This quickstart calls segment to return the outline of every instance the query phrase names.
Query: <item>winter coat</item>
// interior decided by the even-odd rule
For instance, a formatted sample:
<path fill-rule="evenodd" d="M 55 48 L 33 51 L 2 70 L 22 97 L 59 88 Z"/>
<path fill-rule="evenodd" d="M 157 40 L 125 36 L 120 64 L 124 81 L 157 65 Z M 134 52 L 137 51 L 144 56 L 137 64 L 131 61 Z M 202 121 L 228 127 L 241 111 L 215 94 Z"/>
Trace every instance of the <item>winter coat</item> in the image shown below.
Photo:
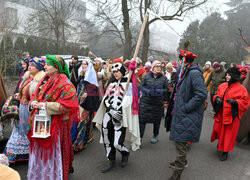
<path fill-rule="evenodd" d="M 228 86 L 228 82 L 225 82 L 219 86 L 217 94 L 213 98 L 215 101 L 216 97 L 220 97 L 223 101 L 223 106 L 216 114 L 214 118 L 215 120 L 212 134 L 211 138 L 211 142 L 212 142 L 217 139 L 219 139 L 218 146 L 218 150 L 226 152 L 231 151 L 233 150 L 236 139 L 237 134 L 239 128 L 240 120 L 244 113 L 248 108 L 249 104 L 249 96 L 247 91 L 245 87 L 243 86 L 238 82 L 236 82 Z M 231 103 L 226 102 L 229 99 L 233 99 L 237 101 L 238 105 L 238 115 L 233 120 L 232 114 L 232 110 Z"/>
<path fill-rule="evenodd" d="M 248 134 L 250 131 L 250 107 L 249 107 L 242 117 L 240 121 L 240 125 L 236 140 L 239 142 L 245 138 Z M 249 97 L 250 95 L 250 70 L 247 71 L 247 76 L 245 80 L 244 80 L 242 85 L 245 87 L 248 92 Z"/>
<path fill-rule="evenodd" d="M 88 82 L 84 80 L 84 76 L 80 75 L 82 76 L 79 76 L 77 84 L 79 84 L 78 91 L 79 94 L 78 95 L 80 100 L 79 105 L 84 109 L 88 111 L 95 112 L 97 111 L 100 105 L 99 90 L 99 88 L 93 84 L 91 84 Z M 84 93 L 87 93 L 87 97 L 83 99 L 81 98 Z"/>
<path fill-rule="evenodd" d="M 212 80 L 212 83 L 210 89 L 210 93 L 213 94 L 217 94 L 217 90 L 220 84 L 224 83 L 225 81 L 226 72 L 225 71 L 222 65 L 221 68 L 218 72 L 217 70 L 217 72 L 213 71 L 206 82 L 206 84 L 207 88 L 210 83 Z"/>
<path fill-rule="evenodd" d="M 72 64 L 72 66 L 70 62 L 69 68 L 71 75 L 70 80 L 77 90 L 78 71 L 78 70 L 80 67 L 82 63 L 79 61 L 75 63 Z M 74 75 L 75 73 L 75 77 Z"/>
<path fill-rule="evenodd" d="M 207 70 L 206 71 L 204 67 L 203 69 L 204 69 L 203 75 L 205 82 L 205 84 L 208 80 L 213 70 L 214 69 L 210 68 Z M 210 82 L 207 86 L 207 90 L 209 93 L 210 89 L 212 83 L 210 80 Z"/>
<path fill-rule="evenodd" d="M 172 120 L 171 124 L 167 122 L 165 123 L 170 125 L 170 140 L 178 142 L 198 142 L 200 137 L 204 110 L 204 102 L 207 97 L 207 93 L 206 88 L 204 81 L 202 68 L 196 64 L 191 64 L 188 68 L 187 66 L 180 81 L 177 86 L 177 91 L 176 87 L 172 94 L 170 105 L 172 102 L 174 103 L 172 111 L 168 108 L 168 113 L 166 117 L 166 121 L 170 119 Z"/>
<path fill-rule="evenodd" d="M 163 115 L 163 101 L 167 100 L 168 84 L 168 82 L 167 77 L 161 74 L 159 75 L 155 78 L 153 73 L 151 72 L 144 76 L 144 77 L 141 83 L 141 89 L 142 97 L 140 98 L 139 109 L 139 122 L 142 123 L 156 123 L 160 122 Z"/>

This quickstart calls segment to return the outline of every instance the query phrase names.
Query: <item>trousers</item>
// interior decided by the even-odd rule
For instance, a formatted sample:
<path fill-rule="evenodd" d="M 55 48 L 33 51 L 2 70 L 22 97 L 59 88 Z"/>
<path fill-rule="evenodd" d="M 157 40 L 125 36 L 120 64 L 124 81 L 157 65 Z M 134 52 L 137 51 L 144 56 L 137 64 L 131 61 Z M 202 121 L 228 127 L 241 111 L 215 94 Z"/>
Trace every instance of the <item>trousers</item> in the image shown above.
<path fill-rule="evenodd" d="M 102 131 L 104 143 L 104 145 L 106 153 L 106 157 L 110 160 L 115 160 L 116 156 L 116 150 L 117 150 L 124 156 L 128 155 L 129 151 L 128 150 L 124 145 L 125 138 L 126 134 L 126 128 L 122 126 L 122 122 L 114 122 L 111 115 L 108 113 L 107 112 L 104 116 L 102 127 Z"/>

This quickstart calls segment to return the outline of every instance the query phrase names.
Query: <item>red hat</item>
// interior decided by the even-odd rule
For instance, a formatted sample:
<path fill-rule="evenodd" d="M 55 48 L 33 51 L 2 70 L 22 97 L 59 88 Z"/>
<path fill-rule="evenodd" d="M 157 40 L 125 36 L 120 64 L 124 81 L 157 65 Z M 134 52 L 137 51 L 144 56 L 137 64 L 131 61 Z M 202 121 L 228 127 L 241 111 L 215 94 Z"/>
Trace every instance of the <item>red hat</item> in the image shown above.
<path fill-rule="evenodd" d="M 193 53 L 194 52 L 187 51 L 180 49 L 180 55 L 184 57 L 186 57 L 190 59 L 194 59 L 198 57 L 198 56 Z"/>
<path fill-rule="evenodd" d="M 113 61 L 114 65 L 116 63 L 122 63 L 122 59 L 118 58 L 116 59 L 114 59 Z"/>
<path fill-rule="evenodd" d="M 174 68 L 175 68 L 179 67 L 177 66 L 177 62 L 173 62 L 172 64 Z"/>

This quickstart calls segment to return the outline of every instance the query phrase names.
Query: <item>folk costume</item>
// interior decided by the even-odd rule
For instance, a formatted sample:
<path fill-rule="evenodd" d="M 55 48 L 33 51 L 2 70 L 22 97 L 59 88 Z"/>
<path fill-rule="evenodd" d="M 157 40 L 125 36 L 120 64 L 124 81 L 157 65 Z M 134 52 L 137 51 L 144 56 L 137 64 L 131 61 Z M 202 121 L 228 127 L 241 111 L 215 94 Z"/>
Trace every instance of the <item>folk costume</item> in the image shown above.
<path fill-rule="evenodd" d="M 74 158 L 72 145 L 70 132 L 72 124 L 74 121 L 78 122 L 79 107 L 75 88 L 69 79 L 70 76 L 68 66 L 61 57 L 46 55 L 46 63 L 57 69 L 59 71 L 51 76 L 45 75 L 45 76 L 38 85 L 35 92 L 31 97 L 31 101 L 30 105 L 36 101 L 42 103 L 46 110 L 47 114 L 51 116 L 52 119 L 50 132 L 51 136 L 44 138 L 32 138 L 34 122 L 35 115 L 40 111 L 36 108 L 31 110 L 29 122 L 31 129 L 28 134 L 30 142 L 30 155 L 28 171 L 28 180 L 55 180 L 60 179 L 67 180 L 69 173 L 73 171 L 72 163 Z"/>
<path fill-rule="evenodd" d="M 15 121 L 12 133 L 7 144 L 4 152 L 5 154 L 8 158 L 10 163 L 14 163 L 17 161 L 27 161 L 29 158 L 29 147 L 30 143 L 28 137 L 27 138 L 27 133 L 29 129 L 28 123 L 28 119 L 30 114 L 29 110 L 28 105 L 30 101 L 30 97 L 35 91 L 36 87 L 40 81 L 44 76 L 45 75 L 43 67 L 45 63 L 45 61 L 37 59 L 31 59 L 30 62 L 31 63 L 35 64 L 39 71 L 33 78 L 30 74 L 29 71 L 25 73 L 24 77 L 23 75 L 23 80 L 20 86 L 19 91 L 20 98 L 19 113 L 19 120 Z"/>
<path fill-rule="evenodd" d="M 93 67 L 93 65 L 90 61 L 86 61 L 88 64 L 88 66 L 84 72 L 85 76 L 80 76 L 79 83 L 83 85 L 78 87 L 82 87 L 79 97 L 80 101 L 79 100 L 80 108 L 80 121 L 79 123 L 74 125 L 71 130 L 71 136 L 72 140 L 73 148 L 75 151 L 79 151 L 86 147 L 88 143 L 92 141 L 93 137 L 93 125 L 92 121 L 94 117 L 94 113 L 98 110 L 100 104 L 99 97 L 99 91 L 96 73 Z M 87 93 L 87 97 L 83 99 L 82 97 L 84 93 Z"/>
<path fill-rule="evenodd" d="M 211 143 L 217 139 L 218 139 L 218 150 L 223 152 L 220 158 L 221 161 L 227 160 L 228 152 L 233 150 L 235 143 L 240 123 L 240 120 L 244 113 L 248 109 L 249 103 L 249 96 L 247 91 L 245 87 L 240 84 L 240 78 L 241 74 L 238 68 L 234 67 L 227 70 L 227 73 L 232 77 L 229 81 L 222 84 L 218 87 L 217 93 L 214 97 L 214 104 L 216 113 L 214 119 L 215 119 L 211 139 Z"/>
<path fill-rule="evenodd" d="M 22 81 L 23 81 L 23 77 L 24 75 L 28 70 L 29 63 L 29 59 L 27 58 L 22 58 L 21 60 L 25 63 L 27 64 L 27 69 L 23 70 L 22 71 L 20 74 L 18 83 L 15 89 L 14 94 L 19 92 L 19 88 Z"/>
<path fill-rule="evenodd" d="M 139 129 L 138 114 L 138 98 L 136 107 L 136 100 L 137 92 L 133 91 L 132 93 L 131 84 L 130 82 L 128 92 L 124 95 L 126 86 L 127 78 L 123 77 L 117 80 L 117 79 L 112 81 L 107 88 L 106 93 L 102 101 L 99 109 L 93 121 L 96 122 L 98 128 L 101 130 L 102 134 L 101 142 L 103 142 L 106 151 L 106 155 L 109 160 L 110 164 L 102 169 L 102 172 L 105 172 L 109 170 L 114 166 L 116 155 L 116 149 L 122 154 L 122 161 L 121 165 L 124 166 L 127 164 L 129 153 L 128 149 L 124 145 L 125 138 L 126 139 L 132 142 L 132 150 L 136 150 L 139 149 L 140 143 Z M 112 72 L 119 71 L 121 72 L 123 76 L 125 75 L 125 69 L 121 63 L 115 63 L 112 68 Z M 136 78 L 134 73 L 133 80 L 136 87 Z M 135 61 L 131 64 L 135 66 Z"/>

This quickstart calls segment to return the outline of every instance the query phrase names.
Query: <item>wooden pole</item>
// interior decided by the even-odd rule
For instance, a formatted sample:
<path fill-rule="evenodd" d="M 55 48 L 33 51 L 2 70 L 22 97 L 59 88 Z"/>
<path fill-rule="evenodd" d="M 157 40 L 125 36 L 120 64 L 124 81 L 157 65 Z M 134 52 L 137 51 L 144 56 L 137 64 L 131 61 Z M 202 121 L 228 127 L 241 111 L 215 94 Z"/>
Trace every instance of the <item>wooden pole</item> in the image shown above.
<path fill-rule="evenodd" d="M 98 57 L 93 53 L 90 51 L 88 53 L 88 56 L 92 55 L 93 56 L 96 58 Z"/>
<path fill-rule="evenodd" d="M 146 24 L 148 20 L 148 13 L 146 10 L 146 12 L 142 26 L 140 32 L 136 47 L 132 61 L 136 61 L 136 58 L 138 54 L 140 46 L 144 31 Z M 132 73 L 133 73 L 130 69 L 129 73 L 128 78 L 126 85 L 126 88 L 125 89 L 123 98 L 123 100 L 127 92 L 129 83 L 131 79 Z"/>

